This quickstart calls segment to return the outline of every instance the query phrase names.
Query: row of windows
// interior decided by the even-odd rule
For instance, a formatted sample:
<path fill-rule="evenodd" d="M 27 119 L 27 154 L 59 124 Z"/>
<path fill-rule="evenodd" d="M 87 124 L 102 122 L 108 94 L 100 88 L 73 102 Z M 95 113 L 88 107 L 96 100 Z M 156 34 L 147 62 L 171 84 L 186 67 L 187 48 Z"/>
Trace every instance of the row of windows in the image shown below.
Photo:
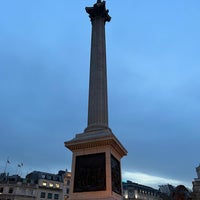
<path fill-rule="evenodd" d="M 141 193 L 154 196 L 158 196 L 157 195 L 155 192 L 151 191 L 138 190 L 138 193 Z"/>
<path fill-rule="evenodd" d="M 58 183 L 54 184 L 52 183 L 48 183 L 44 181 L 42 184 L 42 186 L 47 187 L 54 187 L 55 185 L 55 188 L 60 188 L 60 185 Z"/>
<path fill-rule="evenodd" d="M 57 199 L 55 200 L 59 199 L 59 194 L 55 194 L 53 195 L 52 193 L 48 193 L 47 196 L 48 199 L 52 199 L 54 196 L 54 199 Z M 40 197 L 41 198 L 46 198 L 46 193 L 45 192 L 41 192 Z"/>
<path fill-rule="evenodd" d="M 148 191 L 139 189 L 134 191 L 132 190 L 128 191 L 130 190 L 124 190 L 124 196 L 126 197 L 130 195 L 131 197 L 134 193 L 135 194 L 136 191 L 136 197 L 138 192 L 138 194 L 142 194 L 150 196 L 158 196 L 158 194 L 152 191 Z"/>
<path fill-rule="evenodd" d="M 8 194 L 6 193 L 11 194 L 15 193 L 14 192 L 14 188 L 17 190 L 17 193 L 20 194 L 33 195 L 34 193 L 34 189 L 24 187 L 20 188 L 22 187 L 16 187 L 18 188 L 14 187 L 13 189 L 13 187 L 7 188 L 6 186 L 5 188 L 1 187 L 0 190 L 0 194 Z"/>
<path fill-rule="evenodd" d="M 9 192 L 10 194 L 13 193 L 13 188 L 9 188 L 8 194 Z M 3 187 L 1 188 L 0 189 L 0 194 L 2 194 L 4 189 Z"/>
<path fill-rule="evenodd" d="M 54 176 L 46 174 L 47 175 L 43 174 L 42 173 L 42 178 L 45 179 L 59 181 L 61 181 L 61 177 L 59 176 Z"/>
<path fill-rule="evenodd" d="M 0 197 L 0 200 L 10 200 L 12 199 L 7 199 L 3 198 L 1 199 Z"/>

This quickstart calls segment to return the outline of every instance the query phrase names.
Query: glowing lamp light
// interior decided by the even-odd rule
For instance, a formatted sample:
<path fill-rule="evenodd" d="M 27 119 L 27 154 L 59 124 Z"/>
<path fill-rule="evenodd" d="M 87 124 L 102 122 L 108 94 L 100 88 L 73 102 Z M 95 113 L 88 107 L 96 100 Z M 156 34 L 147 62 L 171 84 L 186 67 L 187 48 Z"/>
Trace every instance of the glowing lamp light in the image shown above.
<path fill-rule="evenodd" d="M 42 183 L 43 186 L 47 186 L 47 183 L 45 182 Z"/>
<path fill-rule="evenodd" d="M 53 183 L 49 183 L 49 186 L 52 187 L 53 187 Z"/>

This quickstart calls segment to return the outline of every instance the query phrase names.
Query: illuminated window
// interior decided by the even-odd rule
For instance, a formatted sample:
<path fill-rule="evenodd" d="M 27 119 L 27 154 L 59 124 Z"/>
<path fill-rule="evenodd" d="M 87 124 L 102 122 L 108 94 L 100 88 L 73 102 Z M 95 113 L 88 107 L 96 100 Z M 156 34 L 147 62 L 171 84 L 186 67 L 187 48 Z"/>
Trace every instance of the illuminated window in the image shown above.
<path fill-rule="evenodd" d="M 53 183 L 49 183 L 49 187 L 53 187 L 54 186 Z"/>
<path fill-rule="evenodd" d="M 47 182 L 43 182 L 42 185 L 43 186 L 47 186 Z"/>
<path fill-rule="evenodd" d="M 126 189 L 124 192 L 124 198 L 127 199 L 128 199 L 128 191 Z"/>
<path fill-rule="evenodd" d="M 56 188 L 60 188 L 60 185 L 56 183 L 56 185 L 55 183 Z"/>

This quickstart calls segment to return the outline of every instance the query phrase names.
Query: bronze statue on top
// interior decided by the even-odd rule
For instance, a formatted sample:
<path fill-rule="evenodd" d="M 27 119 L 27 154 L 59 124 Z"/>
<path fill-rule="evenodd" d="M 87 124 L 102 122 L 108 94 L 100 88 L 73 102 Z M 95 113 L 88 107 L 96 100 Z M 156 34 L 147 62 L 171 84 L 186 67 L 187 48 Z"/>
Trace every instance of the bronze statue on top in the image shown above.
<path fill-rule="evenodd" d="M 108 14 L 109 10 L 107 9 L 106 11 L 105 2 L 106 1 L 97 0 L 97 3 L 92 6 L 94 7 L 87 7 L 85 8 L 87 13 L 88 13 L 91 20 L 92 22 L 94 18 L 100 16 L 98 17 L 103 17 L 105 19 L 105 23 L 107 20 L 108 22 L 112 19 L 111 18 Z"/>

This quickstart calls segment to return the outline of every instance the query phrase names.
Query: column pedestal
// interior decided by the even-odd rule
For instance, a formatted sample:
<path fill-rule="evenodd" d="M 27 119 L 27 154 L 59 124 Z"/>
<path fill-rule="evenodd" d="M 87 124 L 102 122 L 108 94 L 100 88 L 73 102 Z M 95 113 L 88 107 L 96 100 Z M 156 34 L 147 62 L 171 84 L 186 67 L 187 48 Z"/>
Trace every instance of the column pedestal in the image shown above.
<path fill-rule="evenodd" d="M 107 132 L 93 132 L 91 133 L 87 133 L 77 134 L 75 138 L 71 141 L 65 142 L 65 146 L 70 149 L 73 153 L 72 166 L 72 176 L 70 194 L 70 200 L 122 200 L 122 189 L 121 170 L 121 166 L 120 161 L 123 156 L 127 154 L 126 150 L 114 135 L 113 133 Z"/>

